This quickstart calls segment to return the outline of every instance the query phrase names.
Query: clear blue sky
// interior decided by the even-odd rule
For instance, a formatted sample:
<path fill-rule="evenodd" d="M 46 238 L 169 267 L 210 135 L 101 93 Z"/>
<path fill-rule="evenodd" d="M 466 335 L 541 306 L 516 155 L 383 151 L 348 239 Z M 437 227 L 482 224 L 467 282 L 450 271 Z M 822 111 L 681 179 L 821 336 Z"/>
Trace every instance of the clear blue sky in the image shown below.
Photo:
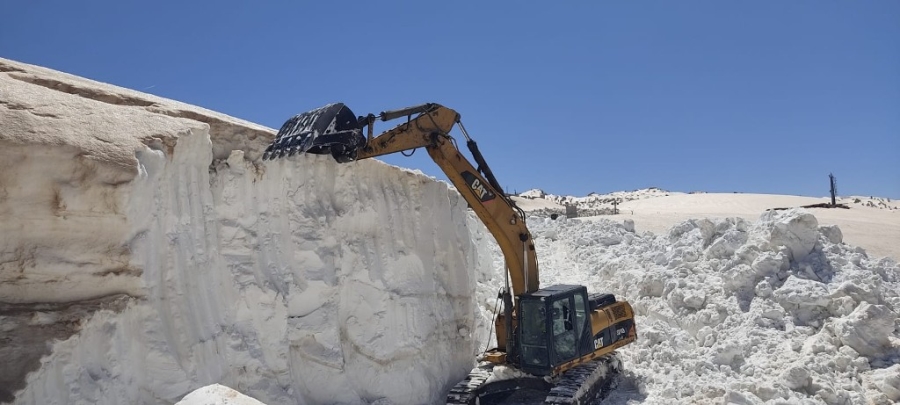
<path fill-rule="evenodd" d="M 437 102 L 458 110 L 505 188 L 520 191 L 537 187 L 553 193 L 581 195 L 654 186 L 677 191 L 749 192 L 826 196 L 829 171 L 837 176 L 841 193 L 900 197 L 900 0 L 874 1 L 756 1 L 528 2 L 524 1 L 412 2 L 89 1 L 7 1 L 0 3 L 0 56 L 195 104 L 277 129 L 289 116 L 330 102 L 343 101 L 359 115 L 426 102 Z M 422 150 L 412 158 L 390 157 L 383 160 L 444 178 Z"/>

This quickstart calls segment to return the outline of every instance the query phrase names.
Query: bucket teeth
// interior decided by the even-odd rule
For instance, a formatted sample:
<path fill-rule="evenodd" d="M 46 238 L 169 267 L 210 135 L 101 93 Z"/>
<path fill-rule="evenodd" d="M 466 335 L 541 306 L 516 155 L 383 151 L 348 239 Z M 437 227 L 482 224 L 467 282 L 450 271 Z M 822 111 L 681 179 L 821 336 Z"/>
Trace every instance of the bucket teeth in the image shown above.
<path fill-rule="evenodd" d="M 366 139 L 362 132 L 358 118 L 343 103 L 333 103 L 320 108 L 296 115 L 285 122 L 270 145 L 266 149 L 263 155 L 263 160 L 269 160 L 292 156 L 299 153 L 332 154 L 337 161 L 344 162 L 355 159 L 358 149 L 365 146 Z"/>

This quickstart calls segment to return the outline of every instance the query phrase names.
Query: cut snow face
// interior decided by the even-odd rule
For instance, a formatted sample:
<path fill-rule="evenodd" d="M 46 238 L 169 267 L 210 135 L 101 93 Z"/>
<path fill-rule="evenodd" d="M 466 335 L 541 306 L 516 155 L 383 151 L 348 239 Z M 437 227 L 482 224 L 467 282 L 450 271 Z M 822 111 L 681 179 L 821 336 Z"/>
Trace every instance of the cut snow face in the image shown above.
<path fill-rule="evenodd" d="M 0 376 L 6 397 L 18 403 L 175 403 L 194 389 L 219 382 L 267 403 L 430 403 L 441 399 L 448 388 L 472 368 L 476 347 L 470 336 L 475 329 L 474 273 L 481 267 L 471 237 L 465 202 L 444 183 L 372 160 L 341 166 L 324 156 L 299 156 L 262 165 L 256 163 L 273 131 L 181 104 L 23 64 L 0 60 L 0 112 L 4 125 L 0 138 L 0 242 L 3 248 L 0 318 L 3 359 L 9 363 Z"/>
<path fill-rule="evenodd" d="M 840 243 L 839 229 L 821 226 L 808 210 L 764 213 L 755 223 L 738 218 L 715 220 L 685 220 L 664 234 L 634 233 L 630 225 L 600 220 L 530 218 L 529 222 L 541 257 L 542 284 L 582 283 L 594 292 L 611 292 L 633 304 L 637 315 L 639 341 L 619 350 L 625 372 L 623 384 L 636 390 L 614 393 L 608 403 L 632 401 L 651 403 L 720 403 L 724 400 L 749 404 L 776 401 L 795 403 L 805 400 L 831 404 L 856 403 L 894 403 L 900 400 L 900 318 L 900 268 L 893 259 L 870 259 L 863 250 Z"/>

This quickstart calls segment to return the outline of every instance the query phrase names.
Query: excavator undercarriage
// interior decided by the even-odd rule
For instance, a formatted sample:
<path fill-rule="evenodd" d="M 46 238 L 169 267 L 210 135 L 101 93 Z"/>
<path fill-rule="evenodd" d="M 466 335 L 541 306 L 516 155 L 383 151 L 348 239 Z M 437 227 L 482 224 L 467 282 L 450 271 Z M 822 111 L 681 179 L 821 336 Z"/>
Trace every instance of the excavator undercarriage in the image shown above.
<path fill-rule="evenodd" d="M 447 405 L 492 404 L 552 404 L 585 405 L 594 403 L 603 399 L 615 386 L 615 378 L 621 367 L 619 360 L 615 355 L 607 355 L 598 359 L 581 364 L 553 378 L 541 377 L 529 375 L 518 375 L 513 378 L 497 379 L 493 369 L 502 367 L 489 362 L 482 362 L 471 371 L 467 377 L 451 388 L 447 396 Z"/>
<path fill-rule="evenodd" d="M 566 404 L 589 404 L 606 395 L 614 384 L 620 363 L 613 351 L 637 339 L 632 306 L 627 302 L 618 300 L 611 294 L 590 294 L 583 285 L 557 285 L 540 288 L 538 262 L 532 238 L 525 223 L 525 213 L 506 195 L 479 150 L 462 125 L 459 114 L 441 105 L 431 103 L 382 113 L 378 115 L 356 116 L 344 104 L 334 103 L 293 117 L 284 123 L 273 142 L 263 153 L 264 160 L 288 157 L 299 153 L 330 154 L 341 163 L 423 148 L 447 176 L 494 237 L 503 252 L 507 268 L 507 284 L 500 294 L 503 305 L 495 323 L 497 347 L 486 351 L 466 378 L 452 387 L 447 395 L 447 404 L 484 404 L 508 401 L 523 402 L 521 396 L 531 396 L 527 403 Z M 455 125 L 461 130 L 476 166 L 463 156 L 450 132 Z M 374 124 L 377 119 L 387 121 L 402 118 L 403 122 L 375 137 Z"/>

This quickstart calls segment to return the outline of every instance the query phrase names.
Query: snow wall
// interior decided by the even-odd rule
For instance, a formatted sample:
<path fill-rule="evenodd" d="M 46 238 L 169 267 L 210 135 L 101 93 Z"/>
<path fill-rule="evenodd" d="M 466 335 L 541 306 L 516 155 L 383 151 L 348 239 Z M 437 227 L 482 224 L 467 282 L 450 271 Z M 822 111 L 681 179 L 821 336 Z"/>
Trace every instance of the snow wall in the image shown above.
<path fill-rule="evenodd" d="M 7 365 L 0 373 L 1 400 L 25 404 L 118 403 L 174 403 L 193 390 L 212 383 L 225 384 L 268 404 L 336 403 L 433 403 L 472 368 L 475 350 L 475 275 L 492 265 L 480 263 L 472 239 L 466 203 L 444 183 L 373 160 L 338 166 L 329 156 L 297 156 L 260 165 L 259 154 L 275 134 L 271 130 L 202 109 L 12 61 L 0 60 L 0 299 L 0 356 Z"/>

